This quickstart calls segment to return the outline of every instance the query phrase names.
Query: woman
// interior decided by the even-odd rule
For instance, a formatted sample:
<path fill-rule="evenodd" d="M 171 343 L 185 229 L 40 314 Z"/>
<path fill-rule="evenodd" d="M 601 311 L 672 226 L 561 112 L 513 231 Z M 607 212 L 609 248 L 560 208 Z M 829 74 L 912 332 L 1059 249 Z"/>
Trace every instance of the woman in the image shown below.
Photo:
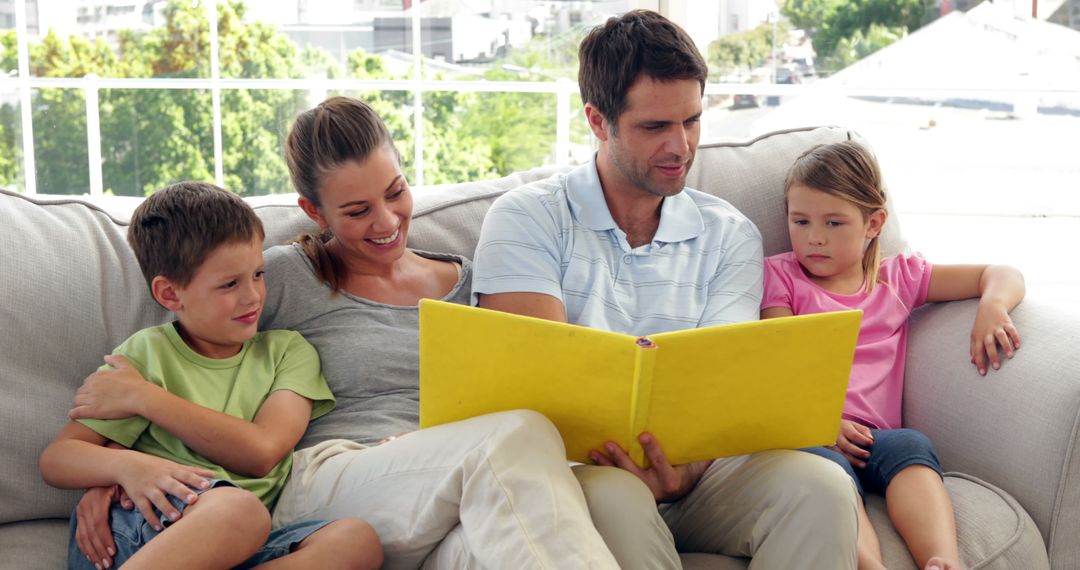
<path fill-rule="evenodd" d="M 456 256 L 412 251 L 405 247 L 412 210 L 410 188 L 401 172 L 399 156 L 382 121 L 367 104 L 337 96 L 298 116 L 286 142 L 286 158 L 302 210 L 323 229 L 319 236 L 304 236 L 299 243 L 272 248 L 266 252 L 268 293 L 263 327 L 298 329 L 320 352 L 324 373 L 339 402 L 337 409 L 310 425 L 296 455 L 294 473 L 275 511 L 275 523 L 309 517 L 310 513 L 363 512 L 383 540 L 388 566 L 417 567 L 460 521 L 453 543 L 464 548 L 480 567 L 616 567 L 591 523 L 579 485 L 567 466 L 559 434 L 543 416 L 530 412 L 507 412 L 394 436 L 416 429 L 418 418 L 418 301 L 425 297 L 467 304 L 469 297 L 469 260 Z"/>
<path fill-rule="evenodd" d="M 359 513 L 376 528 L 384 548 L 386 568 L 416 568 L 420 566 L 502 568 L 618 568 L 591 521 L 581 488 L 567 465 L 560 435 L 545 417 L 530 411 L 504 412 L 416 431 L 418 420 L 418 303 L 421 297 L 468 303 L 471 262 L 459 256 L 414 251 L 405 247 L 413 201 L 387 128 L 368 104 L 337 96 L 298 116 L 289 134 L 285 154 L 301 208 L 321 229 L 321 233 L 265 251 L 267 293 L 260 327 L 298 330 L 319 350 L 324 375 L 339 403 L 333 411 L 311 423 L 295 454 L 293 471 L 274 511 L 275 526 L 299 519 Z M 101 525 L 92 513 L 103 498 L 86 499 L 86 520 Z"/>

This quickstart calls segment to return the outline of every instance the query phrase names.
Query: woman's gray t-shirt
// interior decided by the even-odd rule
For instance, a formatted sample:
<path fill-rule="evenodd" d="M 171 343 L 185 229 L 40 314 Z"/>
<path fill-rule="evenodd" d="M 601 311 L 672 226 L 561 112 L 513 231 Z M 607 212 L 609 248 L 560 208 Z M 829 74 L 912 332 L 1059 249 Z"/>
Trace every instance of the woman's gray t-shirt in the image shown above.
<path fill-rule="evenodd" d="M 311 422 L 298 448 L 304 448 L 328 439 L 343 438 L 370 445 L 384 438 L 418 428 L 419 378 L 419 350 L 418 307 L 382 304 L 341 292 L 333 296 L 329 287 L 316 276 L 310 261 L 298 244 L 271 247 L 265 251 L 267 295 L 259 329 L 286 329 L 298 331 L 317 349 L 322 362 L 322 371 L 337 400 L 337 406 L 329 413 Z M 461 256 L 415 251 L 424 258 L 459 262 L 462 268 L 458 282 L 443 300 L 461 304 L 469 304 L 472 263 Z"/>

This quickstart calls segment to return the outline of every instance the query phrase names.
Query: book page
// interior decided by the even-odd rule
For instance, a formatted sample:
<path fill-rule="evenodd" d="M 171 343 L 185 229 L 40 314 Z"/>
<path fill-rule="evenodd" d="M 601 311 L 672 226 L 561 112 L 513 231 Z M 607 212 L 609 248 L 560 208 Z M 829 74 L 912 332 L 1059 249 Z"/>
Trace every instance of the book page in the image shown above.
<path fill-rule="evenodd" d="M 421 302 L 421 321 L 434 312 L 449 313 L 448 317 L 422 323 L 420 345 L 421 367 L 420 423 L 422 428 L 498 411 L 520 409 L 536 410 L 549 418 L 562 433 L 569 460 L 589 463 L 588 450 L 601 448 L 604 442 L 613 440 L 628 450 L 631 440 L 631 399 L 636 347 L 634 337 L 589 328 L 458 305 L 425 300 Z"/>
<path fill-rule="evenodd" d="M 834 444 L 837 435 L 861 314 L 857 311 L 801 316 L 687 330 L 649 336 L 657 344 L 647 429 L 657 438 L 672 464 L 750 453 L 767 449 L 795 448 Z"/>

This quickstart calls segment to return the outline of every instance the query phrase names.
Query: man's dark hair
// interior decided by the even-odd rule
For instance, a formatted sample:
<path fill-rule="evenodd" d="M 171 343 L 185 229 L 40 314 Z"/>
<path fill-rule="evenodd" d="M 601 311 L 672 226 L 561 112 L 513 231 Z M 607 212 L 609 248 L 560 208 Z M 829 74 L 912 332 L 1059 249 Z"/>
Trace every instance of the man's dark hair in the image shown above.
<path fill-rule="evenodd" d="M 646 10 L 634 10 L 608 20 L 605 24 L 595 27 L 583 40 L 579 49 L 579 86 L 583 103 L 592 103 L 614 128 L 620 115 L 626 110 L 626 94 L 642 73 L 656 81 L 696 80 L 701 84 L 703 93 L 708 71 L 706 62 L 687 33 L 662 15 Z"/>
<path fill-rule="evenodd" d="M 182 287 L 190 283 L 199 267 L 214 250 L 224 244 L 250 241 L 256 237 L 263 239 L 265 234 L 260 220 L 252 209 L 238 196 L 211 184 L 196 182 L 181 182 L 159 190 L 144 200 L 133 213 L 127 238 L 148 284 L 159 274 Z"/>

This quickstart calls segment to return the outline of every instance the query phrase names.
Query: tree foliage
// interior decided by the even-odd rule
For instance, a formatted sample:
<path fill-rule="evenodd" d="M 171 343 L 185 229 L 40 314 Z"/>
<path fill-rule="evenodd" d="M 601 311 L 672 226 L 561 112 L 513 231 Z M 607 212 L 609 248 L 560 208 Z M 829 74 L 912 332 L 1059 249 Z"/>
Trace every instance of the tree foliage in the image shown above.
<path fill-rule="evenodd" d="M 108 193 L 142 196 L 164 185 L 186 179 L 214 180 L 213 102 L 210 90 L 129 88 L 98 91 L 103 183 Z M 500 175 L 544 163 L 554 147 L 555 97 L 543 94 L 424 92 L 423 124 L 426 183 L 456 182 Z M 209 20 L 202 2 L 170 0 L 163 10 L 164 24 L 148 31 L 121 31 L 113 44 L 74 35 L 63 39 L 51 31 L 29 46 L 33 77 L 209 78 L 211 74 Z M 292 191 L 282 156 L 283 140 L 294 116 L 324 94 L 302 90 L 225 89 L 221 91 L 222 127 L 222 163 L 225 187 L 242 195 Z M 244 0 L 218 2 L 219 74 L 225 78 L 324 78 L 394 79 L 382 57 L 356 49 L 341 63 L 320 47 L 298 46 L 275 26 L 245 20 Z M 82 89 L 38 88 L 32 95 L 36 173 L 39 192 L 81 194 L 89 191 L 86 100 Z M 407 177 L 414 172 L 413 95 L 408 91 L 349 93 L 371 103 L 385 120 L 400 151 Z M 22 148 L 18 102 L 8 101 L 0 107 L 0 185 L 21 186 Z M 534 70 L 532 79 L 551 78 L 551 61 L 561 68 L 577 63 L 564 42 L 541 37 L 535 44 L 511 53 L 503 63 Z M 0 63 L 4 72 L 17 73 L 15 32 L 0 32 Z M 496 66 L 483 77 L 488 80 L 523 79 Z"/>
<path fill-rule="evenodd" d="M 935 3 L 931 0 L 784 0 L 781 12 L 795 27 L 810 31 L 819 59 L 836 63 L 848 60 L 853 45 L 867 42 L 871 35 L 877 36 L 876 41 L 884 39 L 882 30 L 901 35 L 912 32 L 936 17 Z M 838 49 L 846 50 L 846 54 L 837 54 Z M 871 32 L 871 26 L 876 26 L 877 31 Z"/>
<path fill-rule="evenodd" d="M 725 35 L 710 43 L 708 47 L 708 63 L 714 67 L 721 74 L 725 74 L 740 70 L 748 70 L 760 65 L 771 55 L 774 44 L 773 40 L 774 26 L 770 24 L 763 24 L 754 29 Z M 775 28 L 777 37 L 775 45 L 779 46 L 790 39 L 790 29 L 786 23 L 779 23 Z"/>
<path fill-rule="evenodd" d="M 865 35 L 861 30 L 857 30 L 849 37 L 842 38 L 838 43 L 832 54 L 823 60 L 824 67 L 828 69 L 841 69 L 856 62 L 885 47 L 902 39 L 906 36 L 906 27 L 896 27 L 892 28 L 877 24 L 871 24 Z"/>

